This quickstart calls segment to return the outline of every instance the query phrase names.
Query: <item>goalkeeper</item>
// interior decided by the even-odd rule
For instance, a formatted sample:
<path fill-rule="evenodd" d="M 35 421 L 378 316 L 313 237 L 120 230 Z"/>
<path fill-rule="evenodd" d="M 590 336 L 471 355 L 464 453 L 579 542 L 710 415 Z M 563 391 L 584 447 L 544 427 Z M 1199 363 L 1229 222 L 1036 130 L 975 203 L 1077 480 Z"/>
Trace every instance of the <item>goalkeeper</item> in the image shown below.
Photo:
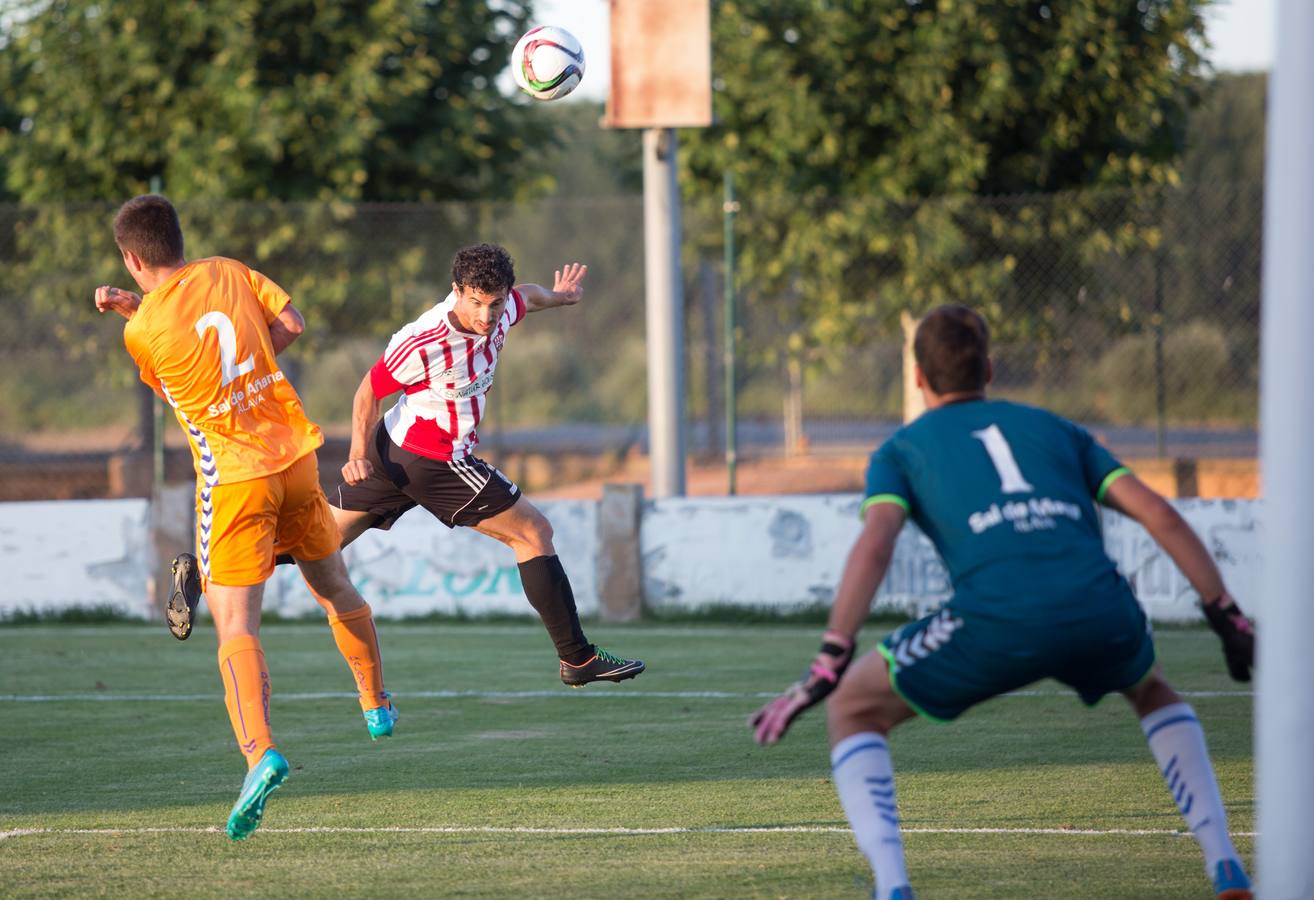
<path fill-rule="evenodd" d="M 1209 552 L 1176 511 L 1075 424 L 1043 410 L 984 398 L 991 373 L 986 322 L 966 306 L 935 308 L 920 325 L 913 340 L 918 382 L 928 411 L 893 436 L 870 457 L 861 533 L 849 555 L 818 656 L 802 679 L 750 719 L 758 743 L 775 744 L 800 712 L 826 697 L 834 783 L 858 844 L 871 864 L 880 898 L 912 898 L 904 860 L 887 735 L 893 727 L 916 714 L 938 721 L 950 721 L 975 704 L 1049 676 L 1071 686 L 1088 706 L 1112 691 L 1124 694 L 1137 716 L 1153 755 L 1186 822 L 1204 852 L 1205 867 L 1220 900 L 1251 898 L 1249 885 L 1228 831 L 1226 816 L 1199 720 L 1160 674 L 1146 616 L 1105 551 L 1095 504 L 1102 503 L 1138 521 L 1185 574 L 1201 597 L 1206 620 L 1220 637 L 1231 677 L 1248 682 L 1254 654 L 1253 628 L 1228 594 Z M 899 628 L 851 667 L 855 637 L 888 566 L 897 536 L 910 516 L 942 554 L 955 594 L 938 612 Z"/>

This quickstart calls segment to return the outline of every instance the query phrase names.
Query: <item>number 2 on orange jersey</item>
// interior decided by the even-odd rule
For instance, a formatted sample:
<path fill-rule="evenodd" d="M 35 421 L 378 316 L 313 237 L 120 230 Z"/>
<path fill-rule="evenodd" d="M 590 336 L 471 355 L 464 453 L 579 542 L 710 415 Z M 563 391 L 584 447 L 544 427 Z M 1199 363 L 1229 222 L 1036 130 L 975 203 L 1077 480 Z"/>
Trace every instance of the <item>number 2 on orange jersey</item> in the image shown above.
<path fill-rule="evenodd" d="M 212 311 L 201 317 L 194 325 L 199 338 L 203 338 L 205 331 L 212 326 L 217 331 L 221 354 L 221 387 L 226 386 L 236 378 L 253 370 L 254 366 L 254 354 L 249 354 L 242 363 L 236 364 L 238 350 L 235 328 L 227 315 L 219 311 Z"/>

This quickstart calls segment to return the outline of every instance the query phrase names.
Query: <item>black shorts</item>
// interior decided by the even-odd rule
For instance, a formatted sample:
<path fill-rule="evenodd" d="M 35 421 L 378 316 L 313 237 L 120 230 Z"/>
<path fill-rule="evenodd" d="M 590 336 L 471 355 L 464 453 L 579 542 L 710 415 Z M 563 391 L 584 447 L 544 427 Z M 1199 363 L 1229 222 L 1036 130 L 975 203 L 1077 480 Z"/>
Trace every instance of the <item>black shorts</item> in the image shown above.
<path fill-rule="evenodd" d="M 397 446 L 391 439 L 380 420 L 370 441 L 367 456 L 374 470 L 369 478 L 356 485 L 341 484 L 329 496 L 330 503 L 343 510 L 370 512 L 376 518 L 371 527 L 387 530 L 406 512 L 418 505 L 431 513 L 448 527 L 473 526 L 510 508 L 521 495 L 520 489 L 497 468 L 473 456 L 447 461 L 419 455 Z"/>

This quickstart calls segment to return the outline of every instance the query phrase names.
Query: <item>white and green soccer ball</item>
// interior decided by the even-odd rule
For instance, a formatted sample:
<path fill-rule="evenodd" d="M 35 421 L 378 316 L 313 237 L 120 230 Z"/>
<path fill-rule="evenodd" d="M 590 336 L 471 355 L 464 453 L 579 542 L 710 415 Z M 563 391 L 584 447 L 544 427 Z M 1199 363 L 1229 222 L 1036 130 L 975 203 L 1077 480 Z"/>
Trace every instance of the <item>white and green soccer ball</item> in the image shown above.
<path fill-rule="evenodd" d="M 577 39 L 566 30 L 551 26 L 538 26 L 525 33 L 515 45 L 512 55 L 512 73 L 517 87 L 538 100 L 553 100 L 562 98 L 572 92 L 581 81 L 585 70 L 584 52 Z"/>

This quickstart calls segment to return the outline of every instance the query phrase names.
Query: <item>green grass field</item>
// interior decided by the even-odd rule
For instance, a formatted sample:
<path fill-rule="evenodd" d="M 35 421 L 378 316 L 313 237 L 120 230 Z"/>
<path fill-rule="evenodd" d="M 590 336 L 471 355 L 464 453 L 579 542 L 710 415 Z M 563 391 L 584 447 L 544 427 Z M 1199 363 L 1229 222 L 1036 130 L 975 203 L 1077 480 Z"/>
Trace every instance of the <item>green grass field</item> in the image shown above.
<path fill-rule="evenodd" d="M 570 690 L 558 683 L 552 648 L 541 628 L 527 624 L 381 624 L 387 679 L 402 714 L 395 739 L 371 743 L 326 625 L 267 625 L 262 636 L 272 674 L 274 736 L 294 767 L 291 779 L 272 797 L 261 829 L 245 843 L 231 843 L 221 831 L 244 771 L 222 704 L 212 628 L 178 644 L 161 625 L 49 625 L 0 628 L 0 709 L 4 716 L 0 778 L 0 896 L 278 896 L 864 897 L 872 890 L 867 865 L 855 848 L 830 783 L 822 714 L 814 709 L 777 748 L 759 749 L 750 741 L 745 716 L 799 673 L 815 648 L 819 626 L 702 625 L 592 626 L 590 635 L 610 649 L 646 659 L 649 671 L 635 681 Z M 1118 697 L 1087 711 L 1056 683 L 1040 683 L 1030 693 L 996 699 L 948 726 L 912 721 L 891 739 L 910 873 L 919 897 L 1211 897 L 1198 848 L 1183 827 L 1130 712 Z M 1214 636 L 1204 630 L 1165 630 L 1156 638 L 1167 675 L 1194 705 L 1204 723 L 1239 848 L 1248 862 L 1253 849 L 1252 697 L 1227 680 Z M 861 644 L 869 649 L 883 631 L 869 625 Z"/>

